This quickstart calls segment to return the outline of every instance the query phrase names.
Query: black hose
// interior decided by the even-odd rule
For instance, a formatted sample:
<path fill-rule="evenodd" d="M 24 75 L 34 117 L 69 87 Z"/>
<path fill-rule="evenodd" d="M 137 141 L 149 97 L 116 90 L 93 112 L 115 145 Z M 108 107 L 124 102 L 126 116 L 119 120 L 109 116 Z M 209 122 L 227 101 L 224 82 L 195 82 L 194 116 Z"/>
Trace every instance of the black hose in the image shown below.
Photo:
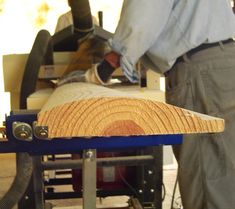
<path fill-rule="evenodd" d="M 52 43 L 52 39 L 50 33 L 46 30 L 40 30 L 37 35 L 35 39 L 34 43 L 28 57 L 25 68 L 21 86 L 20 97 L 20 109 L 26 109 L 27 105 L 27 97 L 34 92 L 35 92 L 37 84 L 38 79 L 38 75 L 40 67 L 43 64 L 53 64 L 53 54 L 52 52 L 53 48 Z"/>
<path fill-rule="evenodd" d="M 43 63 L 48 64 L 52 64 L 53 62 L 51 36 L 49 32 L 45 30 L 40 30 L 35 39 L 33 46 L 29 55 L 27 61 L 21 86 L 20 105 L 20 109 L 26 109 L 26 101 L 28 96 L 36 90 L 36 86 L 38 78 L 38 75 L 40 67 Z M 14 207 L 19 201 L 22 197 L 26 191 L 30 181 L 33 172 L 33 168 L 32 157 L 26 153 L 17 153 L 17 172 L 14 180 L 11 186 L 7 192 L 0 201 L 0 209 L 10 209 Z"/>
<path fill-rule="evenodd" d="M 24 194 L 27 188 L 32 174 L 33 168 L 32 158 L 27 154 L 29 153 L 20 153 L 18 156 L 18 165 L 17 174 L 11 186 L 5 195 L 4 195 L 0 201 L 0 209 L 11 209 L 17 204 Z"/>
<path fill-rule="evenodd" d="M 70 3 L 73 20 L 73 23 L 75 31 L 82 32 L 88 32 L 92 30 L 93 30 L 93 24 L 91 12 L 90 7 L 89 0 L 71 0 Z"/>

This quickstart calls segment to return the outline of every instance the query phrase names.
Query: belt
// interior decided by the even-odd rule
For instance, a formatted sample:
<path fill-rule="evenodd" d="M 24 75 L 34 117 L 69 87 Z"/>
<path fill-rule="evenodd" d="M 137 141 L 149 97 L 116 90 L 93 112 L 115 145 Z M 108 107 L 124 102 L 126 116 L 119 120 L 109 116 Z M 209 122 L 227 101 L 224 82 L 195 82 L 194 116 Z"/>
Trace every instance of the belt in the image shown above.
<path fill-rule="evenodd" d="M 220 46 L 220 44 L 227 44 L 235 41 L 232 39 L 226 39 L 228 40 L 212 43 L 206 43 L 202 44 L 195 48 L 189 51 L 183 55 L 177 58 L 176 62 L 175 63 L 175 64 L 179 62 L 183 62 L 184 60 L 183 56 L 185 55 L 189 58 L 191 57 L 198 52 L 212 47 Z"/>

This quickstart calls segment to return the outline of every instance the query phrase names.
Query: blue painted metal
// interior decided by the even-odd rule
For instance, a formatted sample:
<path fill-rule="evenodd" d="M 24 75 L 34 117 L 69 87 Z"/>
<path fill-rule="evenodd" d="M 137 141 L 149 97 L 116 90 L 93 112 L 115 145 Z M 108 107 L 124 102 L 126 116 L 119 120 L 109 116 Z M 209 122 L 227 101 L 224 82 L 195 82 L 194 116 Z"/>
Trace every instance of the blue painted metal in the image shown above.
<path fill-rule="evenodd" d="M 153 146 L 181 144 L 182 142 L 182 135 L 179 134 L 175 135 L 161 135 L 139 136 L 134 136 L 123 137 L 118 136 L 110 137 L 79 138 L 79 137 L 68 139 L 55 138 L 50 140 L 43 140 L 39 139 L 34 136 L 32 142 L 21 141 L 17 139 L 13 136 L 12 129 L 12 123 L 17 121 L 18 122 L 24 122 L 32 125 L 33 122 L 37 120 L 37 113 L 23 113 L 21 114 L 12 114 L 6 118 L 6 129 L 8 141 L 4 141 L 0 142 L 0 153 L 23 152 L 27 152 L 34 155 L 54 154 L 71 153 L 76 153 L 84 149 L 110 150 L 114 149 L 127 149 L 129 150 L 133 148 Z"/>

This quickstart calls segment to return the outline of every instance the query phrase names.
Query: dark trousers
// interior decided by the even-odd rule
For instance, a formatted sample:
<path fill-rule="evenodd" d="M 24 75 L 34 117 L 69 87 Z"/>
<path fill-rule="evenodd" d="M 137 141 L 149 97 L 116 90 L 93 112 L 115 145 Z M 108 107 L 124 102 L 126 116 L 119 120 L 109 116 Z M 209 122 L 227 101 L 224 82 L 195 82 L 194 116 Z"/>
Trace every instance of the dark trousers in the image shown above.
<path fill-rule="evenodd" d="M 184 209 L 231 209 L 235 208 L 235 43 L 229 43 L 228 44 L 215 46 L 198 52 L 189 57 L 184 55 L 184 60 L 175 64 L 167 74 L 166 81 L 166 102 L 177 106 L 221 118 L 225 119 L 225 130 L 223 133 L 211 134 L 199 134 L 185 135 L 182 145 L 173 147 L 174 152 L 178 162 L 179 167 L 178 171 L 179 181 L 179 185 Z"/>

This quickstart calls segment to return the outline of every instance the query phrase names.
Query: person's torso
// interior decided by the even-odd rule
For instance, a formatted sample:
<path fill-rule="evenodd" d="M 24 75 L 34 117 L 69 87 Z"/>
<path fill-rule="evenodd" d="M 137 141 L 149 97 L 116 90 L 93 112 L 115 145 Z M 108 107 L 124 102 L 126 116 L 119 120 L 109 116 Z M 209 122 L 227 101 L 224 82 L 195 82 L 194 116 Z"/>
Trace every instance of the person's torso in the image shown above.
<path fill-rule="evenodd" d="M 170 68 L 178 57 L 182 55 L 191 49 L 196 47 L 203 43 L 210 43 L 228 39 L 235 36 L 235 18 L 230 4 L 230 0 L 174 0 L 174 6 L 166 24 L 164 28 L 152 46 L 147 52 L 143 59 L 154 66 L 157 66 L 158 70 L 164 72 Z"/>

